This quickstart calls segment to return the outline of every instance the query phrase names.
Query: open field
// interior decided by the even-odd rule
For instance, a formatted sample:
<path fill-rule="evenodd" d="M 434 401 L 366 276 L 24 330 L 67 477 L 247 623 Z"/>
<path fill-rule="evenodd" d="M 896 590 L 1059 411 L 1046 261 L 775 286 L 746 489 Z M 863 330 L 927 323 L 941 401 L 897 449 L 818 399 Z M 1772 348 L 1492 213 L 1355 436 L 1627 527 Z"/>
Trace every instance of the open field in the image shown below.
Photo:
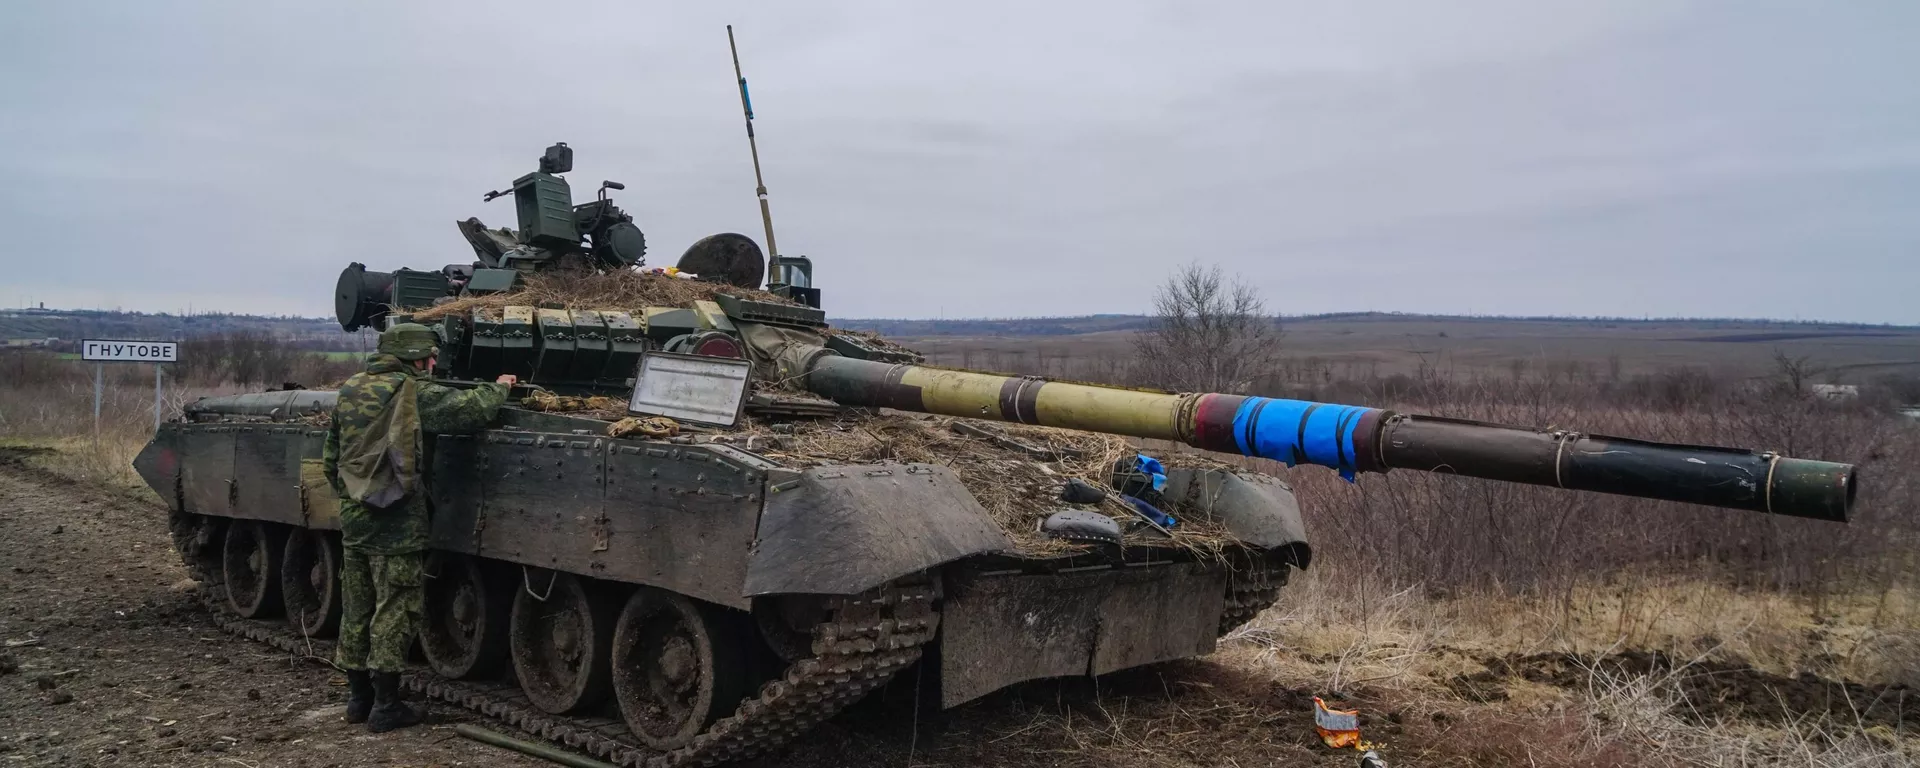
<path fill-rule="evenodd" d="M 1418 371 L 1382 405 L 1458 417 L 1557 425 L 1664 440 L 1756 446 L 1860 464 L 1865 485 L 1854 522 L 1844 526 L 1406 472 L 1345 482 L 1329 471 L 1244 460 L 1246 468 L 1286 477 L 1300 499 L 1316 557 L 1271 610 L 1232 635 L 1214 655 L 1096 678 L 1023 684 L 945 713 L 923 703 L 915 672 L 755 765 L 821 768 L 846 765 L 1170 768 L 1192 766 L 1354 766 L 1356 754 L 1321 747 L 1311 729 L 1311 696 L 1330 696 L 1361 709 L 1363 734 L 1396 766 L 1906 766 L 1920 759 L 1915 686 L 1920 686 L 1920 427 L 1871 402 L 1826 403 L 1778 388 L 1728 386 L 1729 375 L 1701 370 L 1694 386 L 1642 389 L 1613 385 L 1607 370 L 1569 374 L 1490 358 L 1478 373 Z M 219 634 L 169 547 L 163 511 L 127 465 L 149 435 L 152 388 L 144 366 L 111 369 L 100 438 L 90 436 L 91 369 L 41 353 L 0 358 L 0 553 L 0 640 L 25 641 L 1 660 L 0 709 L 0 765 L 534 765 L 454 738 L 444 727 L 374 739 L 337 721 L 342 692 L 330 669 Z M 253 346 L 207 343 L 217 362 L 167 380 L 169 408 L 203 395 L 258 388 L 282 371 L 247 367 Z M 1819 340 L 1682 341 L 1700 328 L 1641 330 L 1644 345 L 1790 346 Z M 1324 365 L 1325 389 L 1379 391 L 1385 370 Z M 353 365 L 314 354 L 283 359 L 288 374 L 322 381 Z M 1320 339 L 1384 333 L 1359 322 L 1292 331 L 1298 352 Z M 996 367 L 976 345 L 1010 340 L 932 337 L 919 344 Z M 1119 376 L 1125 362 L 1123 337 L 1095 358 Z M 1649 376 L 1658 364 L 1621 356 L 1621 379 Z M 1510 330 L 1473 342 L 1482 350 L 1521 344 Z M 1431 340 L 1462 344 L 1472 329 L 1436 327 Z M 1087 338 L 1054 335 L 1025 341 L 1087 349 Z M 1060 364 L 1003 350 L 999 363 Z M 1772 382 L 1763 353 L 1752 376 Z M 257 376 L 248 386 L 230 380 L 241 369 Z"/>
<path fill-rule="evenodd" d="M 1686 367 L 1729 378 L 1769 374 L 1776 354 L 1805 359 L 1821 370 L 1820 382 L 1862 383 L 1887 374 L 1920 375 L 1920 328 L 1682 320 L 1670 321 L 1438 318 L 1385 315 L 1359 315 L 1284 321 L 1286 357 L 1296 365 L 1324 370 L 1337 378 L 1417 374 L 1424 367 L 1448 376 L 1511 376 L 1516 372 L 1572 371 L 1598 379 L 1650 374 Z M 1086 333 L 1038 334 L 971 333 L 966 335 L 928 334 L 900 338 L 938 363 L 961 366 L 1000 363 L 1016 368 L 1040 360 L 1088 360 L 1124 356 L 1129 352 L 1133 330 L 1100 330 Z M 899 330 L 921 330 L 934 326 L 928 321 Z"/>

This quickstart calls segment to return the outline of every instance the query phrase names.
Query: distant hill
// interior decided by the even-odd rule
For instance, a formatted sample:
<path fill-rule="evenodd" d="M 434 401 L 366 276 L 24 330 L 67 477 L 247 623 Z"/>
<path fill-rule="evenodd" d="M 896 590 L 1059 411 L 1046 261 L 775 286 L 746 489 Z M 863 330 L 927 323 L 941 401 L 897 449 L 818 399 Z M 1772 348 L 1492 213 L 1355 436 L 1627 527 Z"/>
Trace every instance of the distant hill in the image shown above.
<path fill-rule="evenodd" d="M 0 339 L 15 343 L 53 339 L 68 343 L 84 338 L 112 338 L 166 340 L 243 332 L 263 333 L 299 343 L 304 347 L 323 349 L 358 349 L 359 341 L 355 335 L 343 332 L 332 318 L 278 317 L 213 313 L 188 315 L 94 310 L 35 309 L 0 309 Z"/>
<path fill-rule="evenodd" d="M 1279 317 L 1281 326 L 1366 323 L 1398 324 L 1435 322 L 1478 325 L 1550 325 L 1562 327 L 1618 328 L 1623 327 L 1684 327 L 1706 332 L 1777 330 L 1779 339 L 1802 338 L 1802 334 L 1911 333 L 1920 327 L 1788 320 L 1692 318 L 1607 318 L 1427 315 L 1383 312 L 1348 312 Z M 883 335 L 913 338 L 944 336 L 1059 336 L 1141 330 L 1151 326 L 1151 317 L 1144 315 L 1104 314 L 1072 317 L 937 319 L 846 318 L 832 320 L 836 327 L 875 332 Z"/>
<path fill-rule="evenodd" d="M 886 336 L 918 337 L 933 336 L 1055 336 L 1138 330 L 1149 327 L 1150 317 L 1140 315 L 1105 314 L 1074 317 L 1046 317 L 1003 319 L 832 319 L 834 327 L 874 332 Z"/>
<path fill-rule="evenodd" d="M 1424 368 L 1510 372 L 1525 367 L 1582 367 L 1631 373 L 1704 366 L 1747 375 L 1771 370 L 1778 355 L 1806 358 L 1835 381 L 1864 381 L 1883 374 L 1920 374 L 1920 327 L 1753 319 L 1472 317 L 1365 312 L 1281 317 L 1288 357 L 1323 365 L 1384 374 L 1416 372 Z M 1134 333 L 1151 325 L 1146 315 L 1105 314 L 1088 316 L 985 319 L 937 319 L 842 318 L 832 321 L 838 327 L 876 332 L 904 342 L 944 364 L 1015 369 L 1021 357 L 1118 360 L 1127 356 Z M 181 315 L 91 310 L 0 310 L 0 340 L 17 345 L 56 339 L 54 349 L 72 352 L 80 338 L 176 339 L 240 332 L 265 333 L 305 349 L 355 351 L 371 346 L 366 334 L 344 334 L 332 319 L 224 314 Z"/>

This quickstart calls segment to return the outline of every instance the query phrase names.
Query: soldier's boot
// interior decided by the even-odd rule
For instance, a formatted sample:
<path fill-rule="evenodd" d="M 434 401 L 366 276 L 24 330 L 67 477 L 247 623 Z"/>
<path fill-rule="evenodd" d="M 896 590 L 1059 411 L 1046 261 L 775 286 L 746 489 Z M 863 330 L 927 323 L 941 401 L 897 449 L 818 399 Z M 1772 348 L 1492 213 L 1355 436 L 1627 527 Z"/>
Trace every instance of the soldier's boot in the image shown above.
<path fill-rule="evenodd" d="M 375 690 L 370 673 L 366 670 L 346 670 L 349 687 L 349 694 L 346 711 L 346 721 L 351 724 L 366 723 L 375 701 Z"/>
<path fill-rule="evenodd" d="M 372 674 L 375 696 L 374 705 L 367 721 L 368 729 L 374 733 L 382 733 L 396 729 L 416 725 L 424 721 L 422 714 L 402 701 L 398 673 L 377 671 Z"/>

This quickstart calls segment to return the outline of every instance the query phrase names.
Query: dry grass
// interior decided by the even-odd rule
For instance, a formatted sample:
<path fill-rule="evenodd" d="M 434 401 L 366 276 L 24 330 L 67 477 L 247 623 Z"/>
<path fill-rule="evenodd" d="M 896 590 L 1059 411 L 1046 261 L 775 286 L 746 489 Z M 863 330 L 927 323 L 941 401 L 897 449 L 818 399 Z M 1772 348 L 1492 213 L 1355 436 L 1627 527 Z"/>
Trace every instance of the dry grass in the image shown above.
<path fill-rule="evenodd" d="M 1387 592 L 1377 580 L 1343 577 L 1337 568 L 1296 578 L 1277 607 L 1226 638 L 1220 663 L 1287 687 L 1341 695 L 1362 704 L 1364 736 L 1392 713 L 1388 755 L 1423 765 L 1788 765 L 1813 767 L 1911 765 L 1920 748 L 1900 701 L 1920 667 L 1920 604 L 1909 586 L 1856 585 L 1821 598 L 1734 587 L 1701 575 L 1626 576 L 1574 585 L 1565 594 L 1433 596 L 1416 587 Z"/>
<path fill-rule="evenodd" d="M 498 310 L 510 305 L 524 306 L 633 311 L 646 307 L 690 307 L 695 301 L 708 300 L 721 293 L 747 299 L 783 304 L 793 303 L 766 291 L 703 281 L 668 277 L 628 270 L 600 273 L 578 271 L 523 275 L 521 289 L 512 292 L 460 298 L 411 313 L 418 320 L 430 320 L 452 315 L 463 315 L 482 308 Z"/>
<path fill-rule="evenodd" d="M 1803 766 L 1807 768 L 1875 768 L 1913 765 L 1920 756 L 1920 738 L 1882 726 L 1862 727 L 1859 722 L 1814 713 L 1779 724 L 1761 725 L 1731 721 L 1702 723 L 1685 715 L 1694 707 L 1681 683 L 1685 667 L 1660 675 L 1623 674 L 1600 665 L 1587 669 L 1587 686 L 1579 693 L 1589 743 L 1642 744 L 1652 763 L 1680 766 Z"/>
<path fill-rule="evenodd" d="M 623 400 L 602 396 L 579 396 L 557 395 L 547 390 L 537 390 L 520 400 L 519 405 L 523 408 L 533 411 L 561 413 L 604 420 L 616 420 L 625 416 L 627 403 Z"/>
<path fill-rule="evenodd" d="M 1106 488 L 1114 463 L 1137 452 L 1131 441 L 1117 436 L 1051 428 L 887 411 L 882 413 L 855 412 L 837 419 L 795 422 L 774 433 L 772 425 L 754 422 L 747 431 L 768 447 L 757 450 L 782 462 L 800 466 L 890 461 L 938 464 L 953 472 L 1023 552 L 1036 555 L 1066 552 L 1078 546 L 1039 536 L 1037 526 L 1048 514 L 1068 507 L 1058 499 L 1064 485 L 1072 477 Z M 1202 518 L 1183 518 L 1170 541 L 1151 529 L 1131 532 L 1125 541 L 1130 545 L 1185 547 L 1211 556 L 1232 541 L 1221 528 Z M 1124 522 L 1134 519 L 1130 509 L 1109 495 L 1099 510 Z M 1201 456 L 1190 456 L 1173 466 L 1217 467 L 1225 466 Z M 1184 510 L 1168 510 L 1178 517 Z"/>
<path fill-rule="evenodd" d="M 148 440 L 147 435 L 103 434 L 97 443 L 91 438 L 0 438 L 0 461 L 16 461 L 67 479 L 124 496 L 159 502 L 159 498 L 145 484 L 133 470 L 131 462 Z"/>
<path fill-rule="evenodd" d="M 950 469 L 1023 553 L 1034 555 L 1062 554 L 1085 546 L 1041 536 L 1037 528 L 1047 515 L 1070 507 L 1058 499 L 1067 480 L 1077 478 L 1104 489 L 1115 463 L 1139 451 L 1129 439 L 1106 434 L 882 410 L 878 412 L 855 409 L 836 419 L 771 422 L 749 418 L 741 431 L 708 438 L 741 445 L 790 466 L 888 462 L 935 464 Z M 1188 511 L 1177 506 L 1167 511 L 1182 521 L 1170 539 L 1148 528 L 1129 531 L 1124 543 L 1133 546 L 1176 546 L 1214 557 L 1234 541 L 1222 527 L 1203 517 L 1180 517 Z M 563 396 L 539 391 L 519 403 L 529 410 L 559 412 L 611 422 L 625 416 L 625 404 L 610 398 Z M 1098 505 L 1099 510 L 1121 521 L 1123 530 L 1135 518 L 1130 508 L 1111 495 Z M 1169 466 L 1234 469 L 1202 454 L 1188 453 L 1170 461 Z"/>
<path fill-rule="evenodd" d="M 1337 567 L 1298 574 L 1276 607 L 1229 637 L 1259 650 L 1291 676 L 1334 690 L 1367 684 L 1437 690 L 1452 676 L 1484 667 L 1478 661 L 1492 657 L 1555 654 L 1591 657 L 1627 649 L 1660 652 L 1678 658 L 1741 663 L 1785 678 L 1806 672 L 1831 679 L 1920 686 L 1920 596 L 1911 585 L 1857 585 L 1843 593 L 1817 597 L 1773 590 L 1740 588 L 1700 574 L 1634 575 L 1579 583 L 1558 594 L 1536 595 L 1474 593 L 1436 598 L 1415 587 L 1388 592 L 1378 581 L 1348 577 Z"/>
<path fill-rule="evenodd" d="M 106 365 L 97 429 L 93 411 L 94 385 L 92 365 L 36 353 L 0 353 L 0 456 L 40 468 L 81 483 L 143 498 L 155 498 L 133 470 L 131 461 L 152 437 L 155 390 L 150 365 Z M 170 366 L 163 381 L 161 404 L 163 419 L 176 418 L 184 404 L 205 395 L 229 394 L 243 389 L 233 384 L 204 384 L 194 380 L 183 381 Z"/>

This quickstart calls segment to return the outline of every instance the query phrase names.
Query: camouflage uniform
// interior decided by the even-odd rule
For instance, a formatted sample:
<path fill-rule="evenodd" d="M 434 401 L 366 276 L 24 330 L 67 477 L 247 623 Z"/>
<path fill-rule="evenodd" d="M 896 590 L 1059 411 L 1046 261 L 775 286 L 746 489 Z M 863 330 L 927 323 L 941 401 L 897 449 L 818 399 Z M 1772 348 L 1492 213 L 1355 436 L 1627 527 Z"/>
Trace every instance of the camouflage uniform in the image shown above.
<path fill-rule="evenodd" d="M 407 378 L 414 378 L 421 433 L 471 432 L 486 427 L 507 397 L 508 387 L 491 382 L 464 390 L 433 384 L 407 361 L 432 355 L 432 330 L 414 324 L 418 332 L 404 333 L 389 343 L 393 331 L 383 334 L 379 353 L 369 357 L 366 370 L 350 378 L 341 388 L 323 453 L 324 469 L 338 497 L 344 554 L 341 577 L 343 612 L 334 663 L 344 670 L 401 671 L 422 613 L 422 561 L 427 544 L 429 506 L 424 492 L 417 491 L 386 507 L 370 507 L 352 499 L 339 475 L 341 445 L 380 417 Z"/>

